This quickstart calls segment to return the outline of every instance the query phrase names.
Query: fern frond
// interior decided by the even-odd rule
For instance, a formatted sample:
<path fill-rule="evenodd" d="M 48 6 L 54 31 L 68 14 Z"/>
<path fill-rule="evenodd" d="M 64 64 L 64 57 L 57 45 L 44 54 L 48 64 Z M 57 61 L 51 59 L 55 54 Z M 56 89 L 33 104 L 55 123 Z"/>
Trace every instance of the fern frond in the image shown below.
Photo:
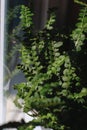
<path fill-rule="evenodd" d="M 76 28 L 72 33 L 72 35 L 71 35 L 75 45 L 77 51 L 81 50 L 81 46 L 84 45 L 85 35 L 86 32 L 87 34 L 87 7 L 83 7 L 85 8 L 82 8 L 79 14 L 78 23 L 76 24 Z"/>
<path fill-rule="evenodd" d="M 20 17 L 22 27 L 27 28 L 31 26 L 32 24 L 32 18 L 33 14 L 29 8 L 27 6 L 23 5 L 21 6 Z"/>
<path fill-rule="evenodd" d="M 55 21 L 55 15 L 56 14 L 52 13 L 49 20 L 48 21 L 45 27 L 49 30 L 52 30 L 53 29 L 53 25 Z"/>
<path fill-rule="evenodd" d="M 78 5 L 79 4 L 83 6 L 86 6 L 87 8 L 87 4 L 84 2 L 80 0 L 74 0 L 74 3 L 75 1 Z"/>

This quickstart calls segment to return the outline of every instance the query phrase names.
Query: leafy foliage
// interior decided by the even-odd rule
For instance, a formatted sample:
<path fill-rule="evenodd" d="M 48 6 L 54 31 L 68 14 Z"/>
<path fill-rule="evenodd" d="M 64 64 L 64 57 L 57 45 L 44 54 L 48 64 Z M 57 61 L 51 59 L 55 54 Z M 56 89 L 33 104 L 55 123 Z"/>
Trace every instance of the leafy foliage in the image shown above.
<path fill-rule="evenodd" d="M 21 64 L 18 65 L 18 69 L 20 69 L 24 74 L 26 78 L 26 82 L 21 83 L 17 85 L 15 85 L 15 87 L 18 91 L 16 100 L 15 103 L 24 109 L 22 110 L 28 114 L 30 110 L 32 112 L 31 116 L 33 116 L 35 120 L 32 120 L 32 124 L 29 126 L 25 125 L 21 127 L 19 127 L 19 130 L 24 129 L 29 130 L 33 130 L 33 129 L 36 125 L 40 125 L 48 128 L 52 128 L 54 130 L 86 130 L 87 128 L 86 122 L 87 114 L 87 99 L 86 101 L 87 93 L 87 64 L 86 59 L 84 62 L 84 58 L 85 60 L 87 56 L 87 47 L 85 43 L 86 42 L 87 20 L 87 8 L 83 6 L 83 8 L 80 13 L 79 16 L 79 21 L 76 26 L 76 28 L 68 37 L 58 33 L 58 32 L 53 26 L 53 25 L 55 21 L 55 16 L 52 14 L 46 25 L 44 29 L 40 31 L 36 34 L 33 34 L 32 30 L 30 31 L 31 26 L 32 28 L 32 14 L 31 11 L 24 6 L 22 6 L 21 17 L 20 17 L 22 22 L 21 23 L 23 27 L 23 31 L 25 31 L 24 36 L 25 39 L 22 41 L 21 50 L 20 48 L 21 58 Z M 72 48 L 66 49 L 65 49 L 68 45 L 69 44 L 70 44 Z M 23 101 L 21 105 L 19 101 L 20 97 Z M 28 20 L 27 17 L 27 12 L 31 14 L 31 15 L 28 15 Z M 66 42 L 69 40 L 69 43 Z M 24 12 L 26 9 L 26 13 Z M 72 46 L 72 42 L 73 40 L 73 44 Z"/>
<path fill-rule="evenodd" d="M 83 5 L 81 6 L 86 6 L 87 8 L 87 5 L 86 0 L 74 0 L 74 2 L 76 2 L 78 4 Z"/>
<path fill-rule="evenodd" d="M 82 45 L 83 45 L 83 43 L 86 38 L 85 33 L 86 35 L 87 29 L 87 7 L 84 7 L 86 8 L 82 8 L 80 11 L 79 18 L 78 20 L 80 21 L 76 24 L 76 28 L 73 32 L 72 35 L 73 41 L 74 39 L 76 49 L 79 51 L 80 50 Z"/>
<path fill-rule="evenodd" d="M 30 9 L 27 7 L 23 5 L 21 7 L 20 15 L 21 23 L 22 27 L 26 28 L 31 26 L 32 24 L 32 19 L 33 13 L 31 13 Z"/>

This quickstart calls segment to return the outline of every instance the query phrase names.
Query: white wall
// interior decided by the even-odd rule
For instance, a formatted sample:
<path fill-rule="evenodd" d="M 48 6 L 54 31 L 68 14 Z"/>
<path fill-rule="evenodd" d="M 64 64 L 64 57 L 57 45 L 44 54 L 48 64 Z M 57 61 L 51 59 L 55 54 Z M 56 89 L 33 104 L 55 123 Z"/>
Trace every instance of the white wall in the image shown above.
<path fill-rule="evenodd" d="M 2 124 L 4 120 L 4 108 L 3 95 L 3 57 L 4 57 L 3 53 L 4 43 L 4 16 L 5 12 L 4 14 L 5 8 L 5 0 L 0 0 L 0 124 Z"/>

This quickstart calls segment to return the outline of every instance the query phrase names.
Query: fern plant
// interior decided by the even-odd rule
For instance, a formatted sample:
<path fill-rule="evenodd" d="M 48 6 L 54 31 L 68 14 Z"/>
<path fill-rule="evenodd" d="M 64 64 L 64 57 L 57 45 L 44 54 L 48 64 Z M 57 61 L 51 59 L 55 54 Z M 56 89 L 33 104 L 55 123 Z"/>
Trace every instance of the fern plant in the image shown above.
<path fill-rule="evenodd" d="M 72 37 L 74 41 L 76 49 L 79 51 L 80 50 L 82 45 L 83 45 L 83 43 L 86 38 L 85 33 L 86 35 L 87 29 L 87 5 L 84 9 L 83 7 L 80 11 L 79 18 L 78 20 L 80 21 L 76 24 L 76 28 L 72 33 Z"/>
<path fill-rule="evenodd" d="M 33 32 L 31 29 L 33 24 L 32 19 L 32 15 L 31 11 L 24 6 L 22 6 L 21 17 L 20 15 L 21 22 L 21 26 L 24 32 L 24 38 L 20 49 L 21 59 L 21 64 L 18 65 L 18 69 L 22 71 L 24 74 L 26 78 L 26 82 L 25 82 L 15 85 L 15 89 L 19 90 L 18 91 L 15 101 L 16 105 L 23 108 L 23 111 L 27 113 L 28 115 L 31 110 L 31 115 L 34 119 L 30 122 L 18 128 L 19 130 L 24 129 L 29 130 L 33 130 L 35 126 L 39 125 L 43 126 L 47 128 L 51 128 L 54 130 L 86 130 L 87 128 L 86 117 L 87 119 L 87 99 L 86 101 L 87 95 L 87 62 L 82 59 L 87 57 L 87 50 L 85 42 L 86 42 L 87 18 L 87 7 L 83 6 L 79 15 L 78 22 L 76 26 L 76 29 L 68 36 L 58 33 L 58 32 L 53 26 L 53 25 L 55 21 L 55 16 L 52 12 L 52 14 L 46 25 L 44 29 L 35 34 Z M 71 49 L 65 49 L 67 46 L 67 44 L 71 44 L 71 46 L 73 41 L 73 45 Z M 23 101 L 21 105 L 19 101 L 20 97 Z M 69 39 L 70 43 L 66 43 Z M 28 14 L 28 18 L 27 20 L 27 16 Z"/>

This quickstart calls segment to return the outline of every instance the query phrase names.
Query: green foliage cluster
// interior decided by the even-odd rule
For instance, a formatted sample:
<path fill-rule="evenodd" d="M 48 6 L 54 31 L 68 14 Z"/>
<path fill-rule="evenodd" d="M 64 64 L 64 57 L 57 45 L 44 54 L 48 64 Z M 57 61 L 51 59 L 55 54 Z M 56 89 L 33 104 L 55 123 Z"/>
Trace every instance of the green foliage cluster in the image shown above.
<path fill-rule="evenodd" d="M 86 38 L 85 33 L 86 35 L 87 29 L 87 6 L 83 9 L 81 9 L 78 20 L 80 21 L 76 24 L 76 28 L 73 32 L 72 35 L 73 41 L 74 39 L 76 49 L 79 50 L 80 50 L 82 45 L 83 45 L 83 43 Z"/>
<path fill-rule="evenodd" d="M 17 106 L 22 107 L 24 112 L 26 112 L 28 115 L 30 111 L 33 114 L 29 115 L 35 118 L 31 121 L 31 125 L 27 123 L 25 126 L 19 127 L 19 130 L 25 129 L 28 130 L 33 130 L 35 126 L 39 125 L 43 126 L 47 128 L 51 128 L 54 130 L 85 130 L 87 129 L 87 125 L 86 121 L 87 117 L 87 99 L 86 101 L 87 95 L 87 60 L 86 62 L 87 52 L 86 38 L 87 30 L 87 7 L 83 6 L 79 15 L 78 22 L 74 31 L 68 36 L 63 35 L 58 33 L 58 31 L 53 27 L 54 21 L 55 23 L 55 18 L 54 14 L 52 14 L 46 25 L 44 29 L 33 35 L 33 31 L 31 29 L 33 24 L 32 19 L 32 15 L 31 10 L 24 6 L 22 6 L 21 17 L 21 23 L 23 27 L 23 31 L 25 31 L 24 36 L 24 41 L 22 41 L 22 44 L 20 49 L 21 59 L 21 64 L 18 65 L 18 69 L 20 69 L 24 74 L 26 78 L 26 82 L 25 82 L 15 85 L 15 87 L 18 91 L 17 96 L 15 102 Z M 19 99 L 20 99 L 24 100 L 22 104 L 20 104 Z M 72 47 L 68 49 L 65 49 L 69 45 Z"/>
<path fill-rule="evenodd" d="M 23 5 L 21 7 L 20 15 L 21 23 L 22 27 L 27 28 L 31 26 L 32 24 L 32 18 L 33 14 L 29 8 Z"/>

